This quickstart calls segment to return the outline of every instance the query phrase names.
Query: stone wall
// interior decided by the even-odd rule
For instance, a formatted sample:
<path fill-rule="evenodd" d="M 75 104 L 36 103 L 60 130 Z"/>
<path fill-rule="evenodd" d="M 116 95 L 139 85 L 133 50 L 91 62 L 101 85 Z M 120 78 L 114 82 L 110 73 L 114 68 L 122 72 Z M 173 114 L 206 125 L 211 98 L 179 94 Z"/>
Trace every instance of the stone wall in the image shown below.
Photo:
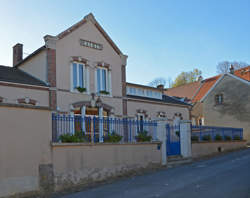
<path fill-rule="evenodd" d="M 82 185 L 105 180 L 122 175 L 126 175 L 141 169 L 149 168 L 161 165 L 161 142 L 147 143 L 114 144 L 100 143 L 95 144 L 57 143 L 51 144 L 52 134 L 52 129 L 51 112 L 48 108 L 42 107 L 34 107 L 15 104 L 0 104 L 0 189 L 0 197 L 15 196 L 26 196 L 49 193 L 56 191 L 63 190 L 78 185 Z"/>
<path fill-rule="evenodd" d="M 22 193 L 36 193 L 39 189 L 39 166 L 43 165 L 46 166 L 51 164 L 51 152 L 50 148 L 51 134 L 51 113 L 48 109 L 35 107 L 37 109 L 20 107 L 0 106 L 0 197 Z"/>
<path fill-rule="evenodd" d="M 224 141 L 220 142 L 202 142 L 192 143 L 192 157 L 195 158 L 212 155 L 217 153 L 231 151 L 243 148 L 247 147 L 246 146 L 246 141 Z"/>
<path fill-rule="evenodd" d="M 98 144 L 89 144 L 73 143 L 65 144 L 55 143 L 52 145 L 53 157 L 55 189 L 56 191 L 69 188 L 76 185 L 82 185 L 105 180 L 122 175 L 131 173 L 142 169 L 149 168 L 161 165 L 161 150 L 159 147 L 159 142 L 154 143 L 143 143 L 113 144 L 102 143 Z"/>

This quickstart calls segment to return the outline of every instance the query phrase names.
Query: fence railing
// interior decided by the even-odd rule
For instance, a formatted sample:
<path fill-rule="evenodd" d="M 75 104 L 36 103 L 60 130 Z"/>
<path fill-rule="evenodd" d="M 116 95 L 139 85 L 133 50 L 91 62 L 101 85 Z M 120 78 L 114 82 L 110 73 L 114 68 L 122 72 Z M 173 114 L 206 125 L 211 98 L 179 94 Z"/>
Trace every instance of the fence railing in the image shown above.
<path fill-rule="evenodd" d="M 88 116 L 74 115 L 58 114 L 52 113 L 52 141 L 55 142 L 65 141 L 71 142 L 69 141 L 75 142 L 79 141 L 88 142 L 108 142 L 115 138 L 118 143 L 117 137 L 119 140 L 119 142 L 136 142 L 141 141 L 139 134 L 143 134 L 147 136 L 151 136 L 150 140 L 156 140 L 157 125 L 157 121 L 144 120 L 140 120 L 125 118 L 106 117 Z M 109 137 L 112 135 L 113 133 L 113 137 Z"/>
<path fill-rule="evenodd" d="M 241 128 L 220 127 L 208 126 L 195 126 L 193 125 L 191 126 L 192 130 L 192 136 L 191 134 L 192 141 L 222 141 L 239 140 L 243 140 L 243 129 Z"/>

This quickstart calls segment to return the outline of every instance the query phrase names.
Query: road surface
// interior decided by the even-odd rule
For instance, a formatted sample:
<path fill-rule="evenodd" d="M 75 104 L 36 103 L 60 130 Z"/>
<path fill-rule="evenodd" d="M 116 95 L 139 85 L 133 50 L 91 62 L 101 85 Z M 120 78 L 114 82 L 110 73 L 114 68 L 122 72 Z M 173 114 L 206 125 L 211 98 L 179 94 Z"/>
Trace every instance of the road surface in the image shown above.
<path fill-rule="evenodd" d="M 162 170 L 141 176 L 134 176 L 136 177 L 122 179 L 113 183 L 104 185 L 72 194 L 62 196 L 61 198 L 250 198 L 250 149 L 248 149 L 216 157 L 212 159 L 195 162 L 191 164 L 180 166 L 174 168 Z"/>

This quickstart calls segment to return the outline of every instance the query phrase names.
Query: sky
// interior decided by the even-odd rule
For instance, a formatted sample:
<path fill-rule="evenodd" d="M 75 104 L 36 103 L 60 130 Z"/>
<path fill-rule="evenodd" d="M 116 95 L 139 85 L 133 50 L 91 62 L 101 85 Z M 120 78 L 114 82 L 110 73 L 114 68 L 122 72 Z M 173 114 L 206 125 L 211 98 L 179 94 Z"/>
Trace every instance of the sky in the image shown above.
<path fill-rule="evenodd" d="M 135 83 L 147 84 L 155 78 L 161 77 L 174 80 L 178 74 L 184 71 L 190 71 L 196 68 L 200 69 L 204 78 L 210 77 L 216 74 L 216 66 L 219 61 L 243 61 L 250 64 L 250 0 L 70 0 L 0 0 L 0 65 L 12 66 L 12 47 L 17 43 L 23 43 L 25 56 L 45 44 L 43 38 L 46 34 L 56 35 L 80 20 L 91 11 L 97 20 L 124 54 L 128 55 L 127 70 L 127 81 Z"/>

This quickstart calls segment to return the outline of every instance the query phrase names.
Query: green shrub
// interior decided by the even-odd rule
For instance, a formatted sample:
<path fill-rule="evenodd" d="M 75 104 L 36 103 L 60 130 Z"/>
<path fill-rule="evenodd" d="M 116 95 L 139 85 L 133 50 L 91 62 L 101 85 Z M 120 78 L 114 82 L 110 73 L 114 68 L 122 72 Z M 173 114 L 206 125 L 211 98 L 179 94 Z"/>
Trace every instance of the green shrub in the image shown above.
<path fill-rule="evenodd" d="M 199 141 L 199 137 L 195 135 L 194 135 L 192 136 L 191 137 L 191 141 L 195 142 Z"/>
<path fill-rule="evenodd" d="M 239 135 L 235 135 L 234 137 L 233 135 L 233 140 L 241 140 L 241 139 Z"/>
<path fill-rule="evenodd" d="M 82 93 L 86 91 L 86 88 L 80 87 L 75 88 L 80 92 Z"/>
<path fill-rule="evenodd" d="M 224 137 L 225 141 L 231 141 L 232 139 L 232 137 L 227 135 Z"/>
<path fill-rule="evenodd" d="M 135 137 L 138 143 L 139 142 L 150 142 L 152 140 L 152 136 L 148 135 L 147 136 L 148 132 L 144 130 L 143 132 L 139 132 L 137 136 Z"/>
<path fill-rule="evenodd" d="M 120 135 L 114 132 L 110 133 L 112 134 L 108 134 L 108 136 L 104 136 L 104 142 L 108 142 L 117 143 L 121 141 L 123 137 L 123 136 Z"/>
<path fill-rule="evenodd" d="M 203 141 L 211 141 L 211 136 L 209 135 L 204 135 L 202 138 Z"/>
<path fill-rule="evenodd" d="M 108 91 L 102 90 L 98 92 L 101 94 L 108 95 L 110 93 Z"/>
<path fill-rule="evenodd" d="M 85 132 L 76 131 L 75 134 L 64 134 L 59 137 L 59 141 L 60 139 L 62 143 L 72 143 L 85 142 L 89 142 L 89 138 L 83 133 Z"/>
<path fill-rule="evenodd" d="M 218 141 L 222 141 L 223 139 L 221 135 L 217 134 L 216 133 L 215 140 Z"/>

